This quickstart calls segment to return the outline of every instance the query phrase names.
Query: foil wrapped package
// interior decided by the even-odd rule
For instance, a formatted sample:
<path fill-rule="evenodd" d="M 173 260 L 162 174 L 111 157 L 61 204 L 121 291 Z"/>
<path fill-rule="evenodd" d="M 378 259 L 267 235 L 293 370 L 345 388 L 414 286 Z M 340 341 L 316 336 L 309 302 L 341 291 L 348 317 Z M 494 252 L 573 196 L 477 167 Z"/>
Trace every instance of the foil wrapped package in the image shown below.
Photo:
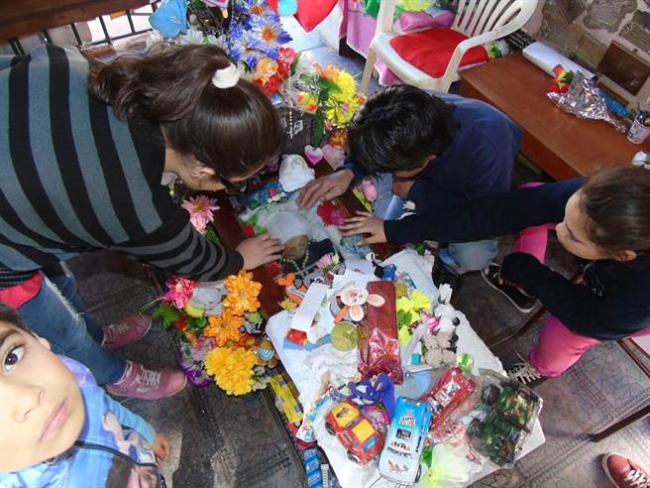
<path fill-rule="evenodd" d="M 576 72 L 567 92 L 563 93 L 547 93 L 547 96 L 562 110 L 583 119 L 602 120 L 612 125 L 620 132 L 627 132 L 626 126 L 621 122 L 611 113 L 594 80 L 586 78 L 582 71 Z"/>
<path fill-rule="evenodd" d="M 368 293 L 380 295 L 385 299 L 385 303 L 379 307 L 367 305 L 365 317 L 358 326 L 359 341 L 358 345 L 359 357 L 358 369 L 364 377 L 375 375 L 383 372 L 387 374 L 394 384 L 401 384 L 403 380 L 400 357 L 400 348 L 398 338 L 395 285 L 391 282 L 387 281 L 368 282 L 367 289 Z"/>

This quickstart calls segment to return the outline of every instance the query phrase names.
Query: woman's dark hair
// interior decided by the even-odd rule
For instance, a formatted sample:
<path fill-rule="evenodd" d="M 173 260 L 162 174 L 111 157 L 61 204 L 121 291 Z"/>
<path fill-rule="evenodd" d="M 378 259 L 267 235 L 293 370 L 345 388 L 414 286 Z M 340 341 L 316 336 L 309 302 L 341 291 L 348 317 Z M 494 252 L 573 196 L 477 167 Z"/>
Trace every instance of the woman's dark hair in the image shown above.
<path fill-rule="evenodd" d="M 202 45 L 170 48 L 148 56 L 122 56 L 107 64 L 92 62 L 89 76 L 89 93 L 111 106 L 118 117 L 128 121 L 144 120 L 161 126 L 168 142 L 173 149 L 186 156 L 192 155 L 199 161 L 227 178 L 245 175 L 268 159 L 279 154 L 284 142 L 284 132 L 277 112 L 269 99 L 251 82 L 241 80 L 231 88 L 219 89 L 211 83 L 216 70 L 229 67 L 230 61 L 223 50 L 215 46 Z"/>
<path fill-rule="evenodd" d="M 440 155 L 445 151 L 451 142 L 458 125 L 453 116 L 454 106 L 416 87 L 405 85 L 398 85 L 371 96 L 355 116 L 347 132 L 350 159 L 369 174 L 415 169 L 432 155 Z"/>
<path fill-rule="evenodd" d="M 604 251 L 613 256 L 624 251 L 645 252 L 650 251 L 650 171 L 639 167 L 627 166 L 600 172 L 590 176 L 586 183 L 580 190 L 580 205 L 587 218 L 587 234 L 590 240 Z"/>
<path fill-rule="evenodd" d="M 8 323 L 13 325 L 20 329 L 24 330 L 31 333 L 24 323 L 21 317 L 16 310 L 4 302 L 0 301 L 0 321 Z"/>

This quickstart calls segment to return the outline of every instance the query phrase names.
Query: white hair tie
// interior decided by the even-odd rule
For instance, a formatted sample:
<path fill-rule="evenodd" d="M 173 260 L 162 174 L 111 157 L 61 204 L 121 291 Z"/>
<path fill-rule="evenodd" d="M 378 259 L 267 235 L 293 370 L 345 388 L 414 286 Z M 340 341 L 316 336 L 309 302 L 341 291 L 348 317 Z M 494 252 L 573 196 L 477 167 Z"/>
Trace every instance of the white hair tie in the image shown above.
<path fill-rule="evenodd" d="M 212 84 L 216 87 L 221 89 L 230 88 L 236 85 L 240 77 L 240 73 L 236 65 L 230 64 L 228 67 L 221 69 L 216 70 L 212 78 Z"/>

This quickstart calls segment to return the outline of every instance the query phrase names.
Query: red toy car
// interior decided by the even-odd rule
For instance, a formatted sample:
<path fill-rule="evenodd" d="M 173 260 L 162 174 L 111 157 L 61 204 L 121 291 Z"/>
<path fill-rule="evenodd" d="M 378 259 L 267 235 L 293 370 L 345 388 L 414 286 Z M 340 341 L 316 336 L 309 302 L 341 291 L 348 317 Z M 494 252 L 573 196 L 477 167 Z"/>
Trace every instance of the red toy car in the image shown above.
<path fill-rule="evenodd" d="M 336 435 L 343 446 L 347 451 L 348 458 L 360 465 L 365 465 L 382 451 L 384 441 L 382 435 L 372 423 L 365 417 L 356 404 L 349 400 L 345 400 L 335 405 L 326 416 L 325 423 L 325 428 L 329 434 Z"/>

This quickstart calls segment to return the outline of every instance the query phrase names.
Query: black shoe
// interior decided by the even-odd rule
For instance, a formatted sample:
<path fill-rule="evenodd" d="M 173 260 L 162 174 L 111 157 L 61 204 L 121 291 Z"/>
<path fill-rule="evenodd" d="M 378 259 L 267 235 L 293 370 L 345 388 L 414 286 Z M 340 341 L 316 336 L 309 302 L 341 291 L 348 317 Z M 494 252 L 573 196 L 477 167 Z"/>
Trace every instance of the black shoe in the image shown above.
<path fill-rule="evenodd" d="M 499 265 L 493 264 L 481 272 L 484 279 L 491 287 L 498 291 L 503 295 L 522 313 L 529 313 L 534 309 L 537 302 L 536 298 L 527 296 L 514 286 L 503 284 L 499 284 L 498 277 L 500 269 Z"/>
<path fill-rule="evenodd" d="M 435 286 L 439 288 L 443 284 L 449 284 L 453 291 L 458 291 L 460 275 L 455 272 L 446 266 L 436 254 L 432 271 L 432 278 Z"/>
<path fill-rule="evenodd" d="M 515 363 L 506 369 L 506 373 L 509 378 L 516 381 L 525 386 L 532 388 L 541 384 L 549 378 L 539 373 L 532 367 L 528 361 L 523 360 L 522 362 Z"/>

